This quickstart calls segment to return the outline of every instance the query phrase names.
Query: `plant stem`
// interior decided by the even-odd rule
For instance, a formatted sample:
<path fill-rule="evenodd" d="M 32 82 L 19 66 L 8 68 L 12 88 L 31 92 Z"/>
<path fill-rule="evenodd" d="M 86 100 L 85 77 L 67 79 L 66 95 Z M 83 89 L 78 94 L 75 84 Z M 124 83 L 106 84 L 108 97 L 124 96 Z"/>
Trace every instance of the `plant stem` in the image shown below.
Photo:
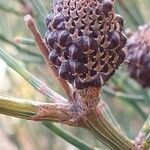
<path fill-rule="evenodd" d="M 141 150 L 140 149 L 140 148 L 145 150 L 149 150 L 150 148 L 150 114 L 147 120 L 146 120 L 143 127 L 136 138 L 135 139 L 134 143 L 135 145 L 135 149 Z"/>
<path fill-rule="evenodd" d="M 149 89 L 142 89 L 142 91 L 146 105 L 150 104 L 149 103 L 150 98 L 149 93 Z"/>
<path fill-rule="evenodd" d="M 101 112 L 99 115 L 95 112 L 93 110 L 91 113 L 87 115 L 87 120 L 85 122 L 88 129 L 101 141 L 106 145 L 112 150 L 132 150 L 133 146 L 133 143 L 125 136 L 124 136 L 121 134 L 114 128 L 110 124 L 105 118 Z"/>
<path fill-rule="evenodd" d="M 27 54 L 33 55 L 38 57 L 42 57 L 41 56 L 38 52 L 32 51 L 28 49 L 21 47 L 14 42 L 6 38 L 4 35 L 0 34 L 0 40 L 1 40 L 13 46 L 17 49 L 24 53 L 29 53 Z"/>
<path fill-rule="evenodd" d="M 96 149 L 94 148 L 88 144 L 84 142 L 79 139 L 68 133 L 62 129 L 58 127 L 56 129 L 56 125 L 53 124 L 47 121 L 43 121 L 42 123 L 56 134 L 58 135 L 73 145 L 82 150 L 92 150 Z"/>
<path fill-rule="evenodd" d="M 47 106 L 51 104 L 47 103 L 43 103 L 26 100 L 15 98 L 10 97 L 6 97 L 0 96 L 0 114 L 3 114 L 19 118 L 26 119 L 30 119 L 38 113 L 38 106 L 44 105 L 45 104 Z M 95 150 L 97 149 L 88 144 L 75 137 L 59 127 L 47 121 L 43 121 L 43 124 L 47 127 L 53 132 L 55 133 L 62 138 L 73 145 L 82 150 Z"/>
<path fill-rule="evenodd" d="M 124 12 L 128 13 L 127 14 L 131 19 L 135 26 L 139 26 L 139 22 L 138 21 L 133 15 L 128 8 L 127 8 L 122 0 L 118 0 L 119 3 L 122 8 L 123 8 Z"/>
<path fill-rule="evenodd" d="M 119 99 L 123 101 L 132 107 L 140 114 L 143 119 L 146 119 L 147 117 L 146 113 L 144 112 L 138 104 L 137 101 L 131 100 L 127 98 L 123 97 Z M 114 81 L 115 83 L 122 92 L 128 92 L 130 90 L 134 91 L 133 90 L 133 89 L 136 90 L 137 93 L 136 87 L 135 89 L 133 85 L 130 86 L 130 83 L 129 85 L 127 80 L 123 81 L 120 85 L 120 82 L 118 81 L 121 81 L 116 79 L 118 78 L 114 78 Z M 144 98 L 144 95 L 140 95 L 143 97 Z M 138 91 L 140 94 L 141 92 L 140 90 L 140 92 Z M 120 73 L 119 75 L 121 76 Z M 144 99 L 142 100 L 144 101 Z"/>
<path fill-rule="evenodd" d="M 132 107 L 141 115 L 142 119 L 146 120 L 145 119 L 147 118 L 147 115 L 136 102 L 127 102 L 130 103 L 131 108 Z"/>
<path fill-rule="evenodd" d="M 34 40 L 26 38 L 16 37 L 15 40 L 17 42 L 25 45 L 32 46 L 36 46 L 35 42 L 34 41 Z"/>
<path fill-rule="evenodd" d="M 142 95 L 132 95 L 130 94 L 117 91 L 114 91 L 114 90 L 107 87 L 103 87 L 103 91 L 108 94 L 116 97 L 126 99 L 132 101 L 138 102 L 142 102 L 144 98 Z"/>
<path fill-rule="evenodd" d="M 0 58 L 4 60 L 7 64 L 8 65 L 13 69 L 19 74 L 28 82 L 35 88 L 40 92 L 52 100 L 52 102 L 58 101 L 56 102 L 63 102 L 61 101 L 65 102 L 67 100 L 61 96 L 57 93 L 55 92 L 47 86 L 33 75 L 24 68 L 23 67 L 23 66 L 16 62 L 11 56 L 6 53 L 1 49 L 0 50 Z"/>
<path fill-rule="evenodd" d="M 37 109 L 34 102 L 32 101 L 28 101 L 15 98 L 9 97 L 4 97 L 0 96 L 0 113 L 3 114 L 12 116 L 25 119 L 29 119 L 32 116 L 36 115 L 37 111 Z"/>
<path fill-rule="evenodd" d="M 58 79 L 59 83 L 62 87 L 69 99 L 70 101 L 72 98 L 72 92 L 68 84 L 64 79 L 60 78 L 58 78 L 59 76 L 58 72 L 54 66 L 48 58 L 49 52 L 48 48 L 45 43 L 43 39 L 42 38 L 42 37 L 39 32 L 33 19 L 30 15 L 26 15 L 24 18 L 25 21 L 28 28 L 32 34 L 38 47 L 39 47 L 39 49 L 41 52 L 45 60 L 49 67 L 56 77 Z"/>
<path fill-rule="evenodd" d="M 78 114 L 79 118 L 82 122 L 81 122 L 83 127 L 89 129 L 98 139 L 100 141 L 112 150 L 132 150 L 133 146 L 133 143 L 127 137 L 127 136 L 122 133 L 119 126 L 116 122 L 112 124 L 113 117 L 112 119 L 110 119 L 111 117 L 109 113 L 108 112 L 108 108 L 104 108 L 105 105 L 101 103 L 99 96 L 100 96 L 99 91 L 100 89 L 98 88 L 90 87 L 82 90 L 76 90 L 74 94 L 75 101 L 74 108 Z M 117 125 L 117 127 L 115 126 L 114 128 L 114 125 Z M 109 121 L 106 119 L 109 118 Z M 103 113 L 107 113 L 107 115 L 105 114 Z M 105 117 L 108 116 L 110 117 Z M 99 105 L 98 103 L 99 101 Z"/>
<path fill-rule="evenodd" d="M 0 97 L 0 113 L 12 116 L 30 120 L 39 121 L 45 120 L 57 122 L 64 124 L 75 126 L 79 126 L 78 121 L 75 117 L 76 117 L 76 113 L 72 112 L 72 108 L 70 103 L 55 103 L 37 102 L 32 101 L 14 98 L 10 97 L 11 98 L 4 97 Z"/>
<path fill-rule="evenodd" d="M 119 133 L 124 135 L 125 137 L 126 135 L 126 134 L 121 128 L 119 124 L 116 120 L 111 112 L 109 107 L 108 107 L 107 103 L 101 100 L 102 101 L 98 104 L 97 108 L 98 106 L 98 111 L 100 109 L 102 113 L 110 123 Z"/>

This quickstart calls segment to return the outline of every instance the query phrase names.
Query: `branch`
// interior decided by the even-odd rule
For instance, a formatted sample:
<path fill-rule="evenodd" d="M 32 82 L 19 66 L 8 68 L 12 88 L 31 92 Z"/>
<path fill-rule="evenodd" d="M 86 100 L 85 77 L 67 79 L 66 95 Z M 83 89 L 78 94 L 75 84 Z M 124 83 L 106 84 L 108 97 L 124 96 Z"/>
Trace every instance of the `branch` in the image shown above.
<path fill-rule="evenodd" d="M 64 104 L 65 103 L 51 103 L 37 102 L 26 100 L 9 97 L 4 97 L 0 96 L 0 113 L 3 114 L 25 119 L 37 121 L 47 120 L 61 123 L 75 126 L 79 126 L 78 125 L 76 121 L 76 117 L 77 117 L 76 113 L 72 111 L 72 105 L 68 103 Z"/>
<path fill-rule="evenodd" d="M 112 150 L 132 150 L 133 146 L 134 146 L 132 142 L 122 131 L 117 123 L 113 121 L 113 125 L 112 123 L 112 119 L 115 119 L 109 114 L 108 113 L 109 109 L 104 108 L 104 103 L 102 104 L 99 97 L 99 88 L 97 88 L 89 87 L 89 88 L 82 90 L 76 90 L 76 92 L 74 92 L 74 96 L 76 103 L 75 101 L 74 107 L 76 110 L 80 119 L 82 120 L 83 127 L 86 128 L 92 132 L 98 139 L 100 141 Z M 99 106 L 98 104 L 99 101 Z"/>
<path fill-rule="evenodd" d="M 30 117 L 31 120 L 38 121 L 47 120 L 60 123 L 69 125 L 74 126 L 80 126 L 80 124 L 78 122 L 78 117 L 76 112 L 74 111 L 73 110 L 73 106 L 71 104 L 67 103 L 66 104 L 62 103 L 54 103 L 46 104 L 48 103 L 44 103 L 37 105 L 37 114 L 33 116 Z"/>
<path fill-rule="evenodd" d="M 30 46 L 35 46 L 36 45 L 34 41 L 34 40 L 27 38 L 17 37 L 16 36 L 15 41 L 21 44 L 22 44 Z"/>
<path fill-rule="evenodd" d="M 111 111 L 106 102 L 101 100 L 101 103 L 100 101 L 97 107 L 97 112 L 100 113 L 99 111 L 103 112 L 102 113 L 111 124 L 118 132 L 124 136 L 126 136 L 126 134 L 121 128 L 119 124 L 116 120 L 111 112 Z M 96 116 L 101 118 L 101 115 L 98 115 Z"/>
<path fill-rule="evenodd" d="M 96 107 L 97 103 L 99 100 L 99 89 L 91 88 L 84 91 L 85 90 L 76 92 L 80 94 L 76 98 L 76 93 L 75 95 L 75 99 L 74 103 L 71 103 L 72 105 L 69 103 L 58 103 L 59 100 L 60 101 L 66 100 L 65 99 L 55 92 L 50 89 L 45 85 L 37 79 L 25 69 L 20 65 L 11 57 L 7 55 L 4 51 L 0 50 L 0 57 L 12 68 L 16 71 L 22 76 L 37 89 L 49 97 L 54 101 L 58 102 L 56 103 L 52 104 L 46 103 L 42 104 L 38 103 L 31 104 L 29 103 L 31 105 L 25 105 L 26 103 L 24 103 L 17 101 L 18 102 L 21 109 L 19 109 L 18 105 L 12 112 L 11 110 L 16 103 L 17 102 L 13 103 L 8 99 L 8 101 L 2 101 L 1 101 L 0 105 L 1 109 L 1 113 L 10 115 L 11 114 L 15 117 L 19 117 L 27 119 L 36 120 L 50 120 L 75 126 L 78 126 L 87 128 L 93 132 L 98 138 L 101 141 L 106 145 L 110 146 L 108 147 L 115 146 L 113 147 L 117 148 L 119 147 L 113 142 L 112 144 L 111 140 L 117 140 L 121 148 L 128 147 L 125 143 L 126 143 L 126 138 L 121 134 L 118 138 L 118 131 L 112 127 L 108 121 L 106 120 L 104 114 L 103 117 L 95 115 L 92 114 L 93 106 L 94 104 L 94 108 Z M 98 119 L 103 119 L 100 121 L 106 121 L 106 127 L 104 123 L 99 125 L 99 121 L 94 121 Z M 30 113 L 26 112 L 28 111 L 24 111 L 26 109 L 30 107 L 29 106 L 33 109 L 33 111 L 29 111 Z M 87 125 L 83 124 L 85 118 L 85 120 L 90 119 L 90 121 L 84 123 Z M 5 102 L 8 102 L 9 106 L 10 106 L 8 110 Z M 104 134 L 106 136 L 100 136 Z M 22 109 L 24 112 L 22 114 Z"/>
<path fill-rule="evenodd" d="M 150 114 L 147 120 L 146 120 L 143 127 L 136 138 L 135 139 L 134 143 L 135 145 L 135 149 L 138 150 L 142 150 L 140 149 L 144 150 L 148 150 L 150 147 Z"/>
<path fill-rule="evenodd" d="M 65 109 L 69 108 L 69 105 L 60 104 L 54 105 L 56 104 L 43 103 L 26 100 L 16 98 L 8 97 L 4 97 L 0 96 L 0 114 L 3 114 L 19 118 L 32 120 L 33 118 L 35 121 L 35 115 L 37 118 L 37 114 L 41 114 L 42 111 L 43 113 L 43 108 L 46 108 L 48 111 L 49 118 L 41 118 L 41 120 L 48 120 L 60 122 L 64 122 L 66 117 L 67 120 L 69 116 L 70 115 L 65 115 L 67 110 Z M 52 131 L 65 140 L 78 148 L 84 150 L 99 150 L 75 137 L 59 127 L 47 121 L 43 121 L 42 123 Z M 44 109 L 44 112 L 48 112 L 46 111 Z M 51 109 L 51 114 L 50 112 Z"/>
<path fill-rule="evenodd" d="M 131 150 L 133 149 L 133 145 L 132 141 L 122 134 L 120 134 L 120 131 L 119 131 L 110 124 L 111 123 L 107 121 L 105 117 L 101 111 L 100 109 L 99 112 L 95 112 L 95 110 L 91 111 L 91 113 L 87 115 L 86 121 L 84 122 L 87 128 L 88 129 L 102 142 L 108 147 L 112 150 Z"/>
<path fill-rule="evenodd" d="M 0 34 L 0 40 L 2 40 L 4 42 L 9 44 L 13 46 L 20 51 L 24 53 L 28 53 L 26 54 L 37 56 L 40 60 L 41 58 L 41 56 L 38 52 L 29 50 L 29 49 L 22 47 L 18 45 L 14 42 L 13 41 L 8 39 L 2 34 Z"/>
<path fill-rule="evenodd" d="M 28 28 L 32 34 L 38 47 L 39 47 L 39 49 L 41 52 L 46 62 L 54 74 L 57 78 L 59 82 L 65 92 L 69 99 L 72 99 L 71 92 L 70 88 L 67 82 L 61 78 L 58 78 L 59 77 L 58 72 L 55 67 L 48 58 L 49 52 L 47 47 L 38 30 L 33 19 L 30 15 L 26 15 L 24 19 Z"/>
<path fill-rule="evenodd" d="M 32 116 L 36 115 L 37 114 L 37 110 L 36 103 L 32 101 L 28 101 L 20 99 L 9 97 L 4 97 L 0 96 L 0 114 L 3 114 L 16 117 L 19 118 L 28 119 Z"/>
<path fill-rule="evenodd" d="M 53 132 L 61 137 L 73 145 L 82 150 L 101 150 L 103 149 L 95 148 L 94 146 L 94 148 L 88 144 L 83 141 L 81 141 L 81 140 L 77 138 L 72 135 L 69 134 L 71 133 L 68 133 L 62 129 L 58 127 L 57 126 L 57 129 L 55 125 L 50 123 L 51 122 L 43 121 L 43 124 L 48 128 L 53 131 Z"/>
<path fill-rule="evenodd" d="M 0 58 L 4 60 L 7 64 L 8 65 L 13 69 L 19 74 L 28 82 L 36 89 L 43 94 L 52 100 L 52 102 L 57 102 L 55 101 L 59 102 L 66 101 L 66 99 L 51 89 L 43 83 L 33 75 L 29 72 L 21 65 L 9 55 L 6 53 L 1 49 L 0 50 Z"/>
<path fill-rule="evenodd" d="M 136 95 L 128 93 L 124 93 L 119 91 L 116 91 L 110 88 L 105 86 L 104 88 L 103 86 L 103 92 L 112 96 L 113 96 L 123 99 L 132 101 L 137 102 L 143 102 L 144 98 L 144 96 L 142 95 Z"/>

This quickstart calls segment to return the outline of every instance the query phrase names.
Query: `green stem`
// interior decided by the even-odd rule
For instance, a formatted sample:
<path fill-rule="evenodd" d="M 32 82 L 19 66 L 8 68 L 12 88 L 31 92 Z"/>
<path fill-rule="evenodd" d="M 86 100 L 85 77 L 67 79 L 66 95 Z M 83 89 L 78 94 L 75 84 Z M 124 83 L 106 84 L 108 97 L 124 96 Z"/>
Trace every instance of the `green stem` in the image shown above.
<path fill-rule="evenodd" d="M 125 136 L 124 136 L 118 132 L 115 128 L 113 128 L 110 124 L 105 118 L 102 113 L 101 113 L 99 117 L 98 116 L 94 111 L 92 113 L 91 111 L 89 115 L 88 113 L 87 120 L 85 122 L 87 127 L 92 133 L 98 137 L 100 141 L 101 141 L 106 145 L 112 150 L 132 150 L 133 146 L 133 143 Z"/>
<path fill-rule="evenodd" d="M 51 130 L 53 130 L 51 131 L 58 135 L 64 139 L 68 142 L 80 149 L 83 150 L 92 150 L 96 149 L 94 148 L 88 144 L 84 142 L 70 134 L 65 131 L 57 126 L 47 121 L 43 121 L 42 123 Z"/>
<path fill-rule="evenodd" d="M 150 98 L 149 93 L 149 89 L 143 89 L 142 91 L 144 98 L 145 103 L 148 105 L 149 103 Z"/>
<path fill-rule="evenodd" d="M 138 21 L 133 15 L 128 8 L 129 7 L 126 7 L 124 3 L 120 0 L 118 0 L 119 3 L 122 8 L 126 14 L 130 17 L 132 21 L 135 26 L 139 26 L 139 22 Z"/>
<path fill-rule="evenodd" d="M 0 58 L 4 60 L 7 64 L 8 65 L 13 69 L 19 74 L 28 82 L 35 88 L 40 92 L 52 100 L 53 102 L 58 101 L 59 103 L 59 101 L 63 102 L 61 101 L 65 101 L 67 100 L 60 95 L 51 89 L 38 79 L 24 68 L 23 67 L 23 66 L 16 62 L 11 56 L 6 53 L 1 49 L 0 50 Z"/>
<path fill-rule="evenodd" d="M 31 46 L 36 46 L 35 42 L 34 41 L 34 40 L 28 38 L 24 38 L 18 37 L 14 40 L 16 40 L 16 42 L 26 45 Z"/>
<path fill-rule="evenodd" d="M 39 64 L 37 63 L 42 64 L 44 65 L 45 63 L 42 57 L 40 58 L 36 56 L 32 55 L 24 54 L 19 53 L 21 54 L 17 55 L 16 55 L 15 59 L 16 57 L 16 61 L 17 59 L 22 62 L 24 62 L 28 67 L 28 64 L 32 63 L 37 65 Z"/>
<path fill-rule="evenodd" d="M 143 126 L 143 127 L 136 138 L 135 139 L 134 143 L 136 144 L 134 145 L 140 147 L 138 146 L 145 147 L 142 149 L 147 150 L 149 150 L 150 148 L 150 114 L 147 120 L 146 120 Z"/>
<path fill-rule="evenodd" d="M 38 52 L 34 51 L 32 51 L 28 49 L 21 47 L 14 42 L 6 38 L 4 35 L 0 34 L 0 40 L 1 40 L 13 46 L 17 49 L 25 53 L 29 53 L 28 54 L 36 56 L 41 58 L 42 57 Z"/>
<path fill-rule="evenodd" d="M 37 115 L 38 111 L 38 106 L 45 105 L 49 106 L 48 105 L 50 104 L 46 103 L 36 102 L 27 100 L 19 99 L 18 98 L 6 97 L 0 96 L 0 114 L 3 114 L 19 118 L 25 119 L 29 119 L 33 116 Z M 82 150 L 95 150 L 97 149 L 93 147 L 77 138 L 72 135 L 68 133 L 64 130 L 51 123 L 47 121 L 43 121 L 43 124 L 47 127 L 52 131 L 61 137 L 65 140 L 78 148 Z"/>
<path fill-rule="evenodd" d="M 129 102 L 131 107 L 133 107 L 141 116 L 144 120 L 147 118 L 147 115 L 136 102 Z"/>
<path fill-rule="evenodd" d="M 20 118 L 27 119 L 36 114 L 37 112 L 36 103 L 32 102 L 34 101 L 29 101 L 15 98 L 9 97 L 4 97 L 0 96 L 0 114 L 3 114 L 12 116 Z"/>
<path fill-rule="evenodd" d="M 101 105 L 98 105 L 98 107 L 102 112 L 103 114 L 113 127 L 121 134 L 125 136 L 126 136 L 126 134 L 122 129 L 117 121 L 114 117 L 112 113 L 111 112 L 110 108 L 108 107 L 107 103 L 106 103 L 103 101 L 101 101 Z"/>
<path fill-rule="evenodd" d="M 140 114 L 143 119 L 146 119 L 147 117 L 147 115 L 141 108 L 138 104 L 137 102 L 139 102 L 140 97 L 143 98 L 141 97 L 145 98 L 144 95 L 139 96 L 141 95 L 139 95 L 138 101 L 134 100 L 130 100 L 130 99 L 123 97 L 119 99 L 123 101 L 132 107 Z M 120 79 L 119 81 L 118 78 L 114 77 L 113 79 L 115 83 L 122 92 L 126 92 L 135 90 L 137 92 L 137 89 L 132 85 L 127 84 L 128 82 L 129 81 L 125 80 L 124 81 L 120 83 Z M 140 94 L 141 92 L 140 90 L 140 92 L 138 91 Z M 120 75 L 121 77 L 121 74 Z"/>
<path fill-rule="evenodd" d="M 119 97 L 117 98 L 121 98 L 132 101 L 141 102 L 145 99 L 144 98 L 142 95 L 134 95 L 130 94 L 117 91 L 115 91 L 107 87 L 103 87 L 103 91 L 108 94 L 112 96 Z"/>

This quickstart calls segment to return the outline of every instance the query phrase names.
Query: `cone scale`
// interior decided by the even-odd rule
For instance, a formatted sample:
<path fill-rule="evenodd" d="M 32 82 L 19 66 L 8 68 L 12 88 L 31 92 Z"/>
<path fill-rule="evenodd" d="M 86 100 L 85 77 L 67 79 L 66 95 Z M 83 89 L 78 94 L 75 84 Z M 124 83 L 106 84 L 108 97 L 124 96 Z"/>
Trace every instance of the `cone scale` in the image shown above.
<path fill-rule="evenodd" d="M 146 25 L 140 27 L 138 31 L 134 34 L 131 37 L 128 41 L 127 47 L 128 51 L 127 59 L 128 59 L 130 63 L 129 63 L 128 67 L 129 75 L 138 82 L 141 86 L 145 88 L 149 88 L 150 86 L 150 24 L 146 24 Z"/>
<path fill-rule="evenodd" d="M 124 60 L 125 54 L 123 48 L 126 43 L 126 36 L 122 33 L 123 27 L 123 18 L 119 15 L 115 14 L 114 9 L 114 0 L 56 0 L 53 4 L 52 14 L 46 17 L 46 23 L 48 30 L 45 35 L 45 39 L 49 49 L 49 59 L 57 69 L 59 73 L 59 76 L 66 80 L 73 85 L 74 88 L 79 89 L 83 89 L 89 87 L 99 87 L 103 86 L 108 79 L 115 73 L 115 71 Z"/>

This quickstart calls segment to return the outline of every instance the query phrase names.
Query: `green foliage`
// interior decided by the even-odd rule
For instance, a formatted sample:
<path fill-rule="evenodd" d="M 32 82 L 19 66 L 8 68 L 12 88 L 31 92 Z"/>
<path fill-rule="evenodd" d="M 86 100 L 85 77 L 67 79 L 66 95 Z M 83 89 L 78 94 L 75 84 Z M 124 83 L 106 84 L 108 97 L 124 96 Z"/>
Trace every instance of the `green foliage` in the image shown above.
<path fill-rule="evenodd" d="M 26 69 L 21 70 L 21 65 L 31 71 L 35 74 L 41 79 L 47 82 L 50 87 L 62 94 L 63 93 L 60 88 L 55 83 L 54 78 L 48 76 L 45 72 L 49 72 L 44 67 L 44 61 L 39 52 L 31 36 L 27 30 L 24 23 L 23 18 L 25 11 L 24 2 L 29 2 L 32 7 L 32 10 L 39 30 L 43 37 L 46 30 L 44 19 L 50 10 L 51 5 L 49 0 L 15 0 L 11 1 L 5 0 L 0 0 L 0 48 L 4 49 L 17 60 L 16 62 L 10 58 L 1 49 L 0 57 L 8 63 L 8 65 L 20 74 L 30 83 L 35 87 L 41 83 L 38 79 L 35 83 L 34 76 L 30 75 L 33 80 L 28 80 L 27 76 L 25 76 Z M 111 79 L 103 88 L 102 98 L 106 100 L 112 110 L 115 117 L 119 123 L 127 133 L 129 137 L 134 137 L 139 129 L 146 119 L 150 111 L 149 109 L 150 105 L 150 90 L 144 89 L 128 76 L 126 65 L 127 64 L 123 64 L 121 69 L 119 69 L 115 75 Z M 126 21 L 125 24 L 125 29 L 131 29 L 131 31 L 136 31 L 139 25 L 142 25 L 146 23 L 150 20 L 150 13 L 149 9 L 150 5 L 150 0 L 127 0 L 125 1 L 121 0 L 117 0 L 116 11 L 124 17 Z M 62 138 L 76 147 L 83 150 L 90 149 L 97 149 L 88 145 L 90 144 L 95 145 L 99 148 L 100 143 L 94 138 L 92 139 L 90 135 L 81 129 L 74 129 L 68 127 L 64 127 L 68 130 L 73 131 L 76 135 L 82 139 L 86 139 L 87 143 L 84 142 L 66 132 L 62 129 L 48 122 L 43 122 L 47 127 Z M 4 125 L 1 125 L 0 128 L 4 128 L 6 133 L 11 136 Z M 15 145 L 21 149 L 21 145 L 14 141 Z M 138 123 L 141 125 L 136 128 L 134 123 Z M 46 132 L 46 129 L 42 129 L 39 133 Z M 55 139 L 51 134 L 50 140 Z M 18 66 L 17 62 L 21 62 L 22 64 Z M 48 97 L 52 97 L 48 95 L 50 93 L 46 93 Z M 13 125 L 13 120 L 9 122 Z M 32 142 L 36 140 L 40 142 L 35 138 Z M 11 64 L 12 62 L 17 64 Z M 81 134 L 79 131 L 77 130 L 81 130 Z M 36 95 L 34 98 L 37 99 Z M 37 133 L 35 137 L 38 136 Z M 47 100 L 44 96 L 45 100 Z"/>

